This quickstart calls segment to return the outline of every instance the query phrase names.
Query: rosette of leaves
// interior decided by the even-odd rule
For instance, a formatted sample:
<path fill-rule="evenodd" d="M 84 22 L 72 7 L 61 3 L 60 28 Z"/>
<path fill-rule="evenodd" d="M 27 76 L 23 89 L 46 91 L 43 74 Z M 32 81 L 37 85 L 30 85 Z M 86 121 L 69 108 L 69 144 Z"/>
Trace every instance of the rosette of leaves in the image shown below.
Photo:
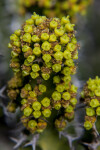
<path fill-rule="evenodd" d="M 11 61 L 10 66 L 14 72 L 14 76 L 8 83 L 8 95 L 10 99 L 8 106 L 8 111 L 14 112 L 18 106 L 22 110 L 22 115 L 21 120 L 26 128 L 32 133 L 37 132 L 42 132 L 46 128 L 48 120 L 55 124 L 56 128 L 59 130 L 63 130 L 66 126 L 66 119 L 71 121 L 74 117 L 74 109 L 77 102 L 76 95 L 77 91 L 77 87 L 71 83 L 71 75 L 75 74 L 76 70 L 76 66 L 75 65 L 74 60 L 78 58 L 78 52 L 77 50 L 79 46 L 75 37 L 74 24 L 70 23 L 69 17 L 64 17 L 60 20 L 59 18 L 53 18 L 49 19 L 44 16 L 40 16 L 35 13 L 22 25 L 21 29 L 16 30 L 10 37 L 10 42 L 8 45 L 9 48 L 11 48 Z"/>
<path fill-rule="evenodd" d="M 92 0 L 61 0 L 63 1 L 57 0 L 37 0 L 39 1 L 35 0 L 20 0 L 19 2 L 20 10 L 19 10 L 21 14 L 25 14 L 27 12 L 32 12 L 34 9 L 36 12 L 36 8 L 39 8 L 40 14 L 44 14 L 48 17 L 60 17 L 60 18 L 66 15 L 70 15 L 71 16 L 71 20 L 75 21 L 76 19 L 76 14 L 82 15 L 82 16 L 86 15 L 87 11 L 87 9 L 92 2 Z"/>
<path fill-rule="evenodd" d="M 86 113 L 84 127 L 87 129 L 85 130 L 90 130 L 92 128 L 96 121 L 97 116 L 100 116 L 100 78 L 98 76 L 94 79 L 89 78 L 91 79 L 89 79 L 84 87 L 83 91 L 81 93 L 81 97 L 83 98 L 84 102 L 86 105 Z"/>

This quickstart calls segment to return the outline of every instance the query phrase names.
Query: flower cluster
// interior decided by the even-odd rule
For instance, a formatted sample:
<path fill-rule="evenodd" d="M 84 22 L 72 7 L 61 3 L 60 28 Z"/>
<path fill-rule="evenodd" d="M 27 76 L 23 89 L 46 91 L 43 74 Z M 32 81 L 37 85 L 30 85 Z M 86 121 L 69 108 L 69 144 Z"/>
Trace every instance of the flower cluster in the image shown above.
<path fill-rule="evenodd" d="M 83 91 L 81 93 L 82 98 L 83 98 L 86 105 L 87 105 L 86 109 L 86 113 L 84 127 L 88 130 L 90 130 L 93 126 L 94 122 L 95 123 L 97 115 L 98 116 L 100 116 L 100 78 L 98 76 L 94 79 L 89 78 L 91 79 L 89 79 L 84 87 Z"/>
<path fill-rule="evenodd" d="M 20 0 L 20 11 L 22 14 L 26 12 L 24 11 L 31 11 L 31 7 L 33 11 L 36 8 L 34 7 L 39 7 L 42 13 L 43 14 L 44 14 L 49 17 L 54 17 L 56 16 L 61 18 L 62 16 L 69 15 L 71 16 L 71 19 L 75 20 L 75 18 L 76 14 L 85 15 L 87 11 L 87 7 L 92 3 L 92 0 L 61 0 L 63 1 L 57 0 L 54 3 L 54 0 L 37 0 L 39 1 L 35 0 Z"/>
<path fill-rule="evenodd" d="M 75 65 L 74 60 L 78 58 L 78 52 L 77 50 L 79 46 L 75 37 L 74 24 L 70 23 L 69 17 L 63 17 L 61 20 L 57 18 L 53 18 L 49 19 L 44 16 L 40 16 L 35 13 L 22 25 L 22 28 L 15 31 L 10 37 L 11 42 L 7 46 L 12 49 L 11 54 L 11 63 L 10 65 L 14 73 L 14 77 L 8 82 L 8 95 L 11 100 L 10 104 L 8 105 L 8 109 L 12 104 L 16 104 L 16 107 L 21 107 L 21 111 L 23 112 L 23 117 L 22 115 L 21 120 L 26 128 L 32 132 L 32 133 L 36 131 L 41 132 L 46 128 L 47 124 L 47 120 L 56 113 L 55 125 L 59 131 L 64 128 L 66 124 L 66 119 L 71 120 L 74 116 L 74 109 L 77 102 L 76 95 L 77 89 L 71 82 L 71 75 L 75 74 L 76 70 L 76 66 Z M 62 122 L 63 117 L 64 122 L 61 126 L 60 122 Z M 12 108 L 7 110 L 13 110 Z M 57 116 L 61 117 L 57 119 Z"/>
<path fill-rule="evenodd" d="M 76 14 L 82 15 L 82 16 L 86 15 L 88 6 L 91 4 L 92 0 L 61 0 L 63 1 L 58 0 L 57 1 L 53 7 L 52 9 L 52 13 L 49 8 L 49 11 L 48 8 L 44 10 L 45 15 L 49 16 L 47 17 L 57 16 L 61 18 L 61 17 L 65 15 L 70 15 L 71 17 L 71 19 L 74 23 L 76 20 Z"/>

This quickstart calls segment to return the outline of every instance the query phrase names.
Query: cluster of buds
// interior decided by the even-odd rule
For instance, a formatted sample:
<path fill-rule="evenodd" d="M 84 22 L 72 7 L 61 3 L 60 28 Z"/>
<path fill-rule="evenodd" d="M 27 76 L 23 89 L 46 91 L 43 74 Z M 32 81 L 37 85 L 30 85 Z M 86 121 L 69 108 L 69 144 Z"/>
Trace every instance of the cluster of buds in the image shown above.
<path fill-rule="evenodd" d="M 39 8 L 40 12 L 42 12 L 43 15 L 43 10 L 45 9 L 49 9 L 49 11 L 52 7 L 53 8 L 55 2 L 52 1 L 54 0 L 19 0 L 18 3 L 19 7 L 19 11 L 21 15 L 24 15 L 28 10 L 30 12 L 32 8 L 32 11 L 35 10 L 36 7 Z"/>
<path fill-rule="evenodd" d="M 7 89 L 8 96 L 10 99 L 11 100 L 8 105 L 7 110 L 10 112 L 15 112 L 17 107 L 18 105 L 19 107 L 20 101 L 19 102 L 16 100 L 20 92 L 20 90 L 23 84 L 23 76 L 22 78 L 21 73 L 16 73 L 15 75 L 14 73 L 14 78 L 13 76 L 9 82 L 8 80 L 8 91 Z"/>
<path fill-rule="evenodd" d="M 87 129 L 85 130 L 90 130 L 93 126 L 96 120 L 97 116 L 100 116 L 100 78 L 98 76 L 94 79 L 89 78 L 91 79 L 89 79 L 84 87 L 83 91 L 81 92 L 81 96 L 84 100 L 84 104 L 85 103 L 87 107 L 86 108 L 86 113 L 84 127 Z"/>
<path fill-rule="evenodd" d="M 62 16 L 69 15 L 71 16 L 71 19 L 75 20 L 75 18 L 76 14 L 85 15 L 87 11 L 87 7 L 92 3 L 92 0 L 65 0 L 59 1 L 61 0 L 54 0 L 56 1 L 52 0 L 20 0 L 20 11 L 22 14 L 26 12 L 27 11 L 31 11 L 31 7 L 34 10 L 36 6 L 40 8 L 42 13 L 43 14 L 44 14 L 48 17 L 59 17 L 61 18 Z"/>
<path fill-rule="evenodd" d="M 57 0 L 55 3 L 55 4 L 52 9 L 52 13 L 50 9 L 48 11 L 48 8 L 44 10 L 45 15 L 49 16 L 47 17 L 57 16 L 61 18 L 62 16 L 66 15 L 70 15 L 72 21 L 75 22 L 76 20 L 76 14 L 82 15 L 82 16 L 86 15 L 87 11 L 87 9 L 92 2 L 92 0 L 61 0 L 63 1 Z"/>
<path fill-rule="evenodd" d="M 76 68 L 74 61 L 76 59 L 78 59 L 78 50 L 79 46 L 75 37 L 74 24 L 70 23 L 69 17 L 64 17 L 60 20 L 59 18 L 53 18 L 49 19 L 44 16 L 40 16 L 35 13 L 34 12 L 30 19 L 26 20 L 21 29 L 16 30 L 10 37 L 11 42 L 7 46 L 12 49 L 11 54 L 11 63 L 10 65 L 13 70 L 15 77 L 11 79 L 8 83 L 8 95 L 12 102 L 16 103 L 17 106 L 21 107 L 21 111 L 23 112 L 23 117 L 22 115 L 21 120 L 26 128 L 32 133 L 36 132 L 41 132 L 45 129 L 47 125 L 47 121 L 50 117 L 54 116 L 53 113 L 56 113 L 55 124 L 58 130 L 64 129 L 65 125 L 66 125 L 65 120 L 70 120 L 74 118 L 74 109 L 77 102 L 76 95 L 77 91 L 77 87 L 74 86 L 71 82 L 71 75 L 75 74 Z M 12 89 L 15 93 L 11 93 Z M 61 117 L 57 119 L 57 116 Z M 61 123 L 64 119 L 64 121 L 61 125 Z"/>
<path fill-rule="evenodd" d="M 53 7 L 53 3 L 55 3 L 51 0 L 20 0 L 19 2 L 20 4 L 25 6 L 26 7 L 31 7 L 33 5 L 38 5 L 40 7 L 50 8 Z"/>

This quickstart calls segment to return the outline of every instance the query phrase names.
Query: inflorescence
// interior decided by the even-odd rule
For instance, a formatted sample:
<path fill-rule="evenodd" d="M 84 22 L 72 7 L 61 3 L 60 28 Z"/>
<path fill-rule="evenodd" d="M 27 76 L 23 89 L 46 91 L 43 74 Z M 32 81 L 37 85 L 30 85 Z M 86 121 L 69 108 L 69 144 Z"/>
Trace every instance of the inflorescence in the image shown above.
<path fill-rule="evenodd" d="M 74 61 L 76 59 L 78 59 L 78 50 L 79 46 L 75 37 L 74 24 L 70 23 L 69 17 L 62 17 L 62 19 L 54 18 L 49 19 L 44 16 L 40 16 L 35 13 L 22 25 L 22 28 L 15 31 L 10 37 L 11 42 L 7 46 L 12 49 L 11 54 L 11 61 L 10 66 L 14 72 L 14 76 L 8 83 L 8 95 L 11 101 L 8 106 L 8 110 L 12 112 L 18 107 L 20 107 L 23 115 L 22 114 L 21 120 L 26 128 L 32 133 L 36 132 L 42 132 L 46 128 L 48 120 L 51 116 L 54 117 L 55 125 L 58 130 L 63 130 L 66 126 L 66 119 L 70 120 L 74 118 L 74 109 L 77 102 L 76 95 L 77 91 L 77 87 L 71 83 L 71 75 L 75 74 L 76 68 Z"/>
<path fill-rule="evenodd" d="M 26 12 L 27 11 L 31 11 L 31 7 L 33 11 L 36 8 L 34 7 L 39 7 L 41 12 L 43 13 L 41 14 L 45 14 L 48 17 L 56 17 L 54 16 L 62 18 L 62 16 L 69 15 L 70 15 L 72 20 L 75 20 L 76 14 L 85 15 L 87 12 L 87 8 L 92 2 L 92 0 L 65 0 L 59 1 L 61 0 L 54 0 L 56 1 L 52 0 L 20 0 L 20 13 L 22 13 L 22 14 Z"/>
<path fill-rule="evenodd" d="M 89 78 L 91 79 L 89 79 L 84 87 L 83 91 L 81 93 L 81 97 L 84 99 L 84 103 L 87 105 L 86 109 L 86 113 L 84 127 L 87 129 L 85 130 L 90 130 L 93 126 L 96 121 L 97 116 L 100 116 L 100 79 L 98 76 L 94 79 Z"/>

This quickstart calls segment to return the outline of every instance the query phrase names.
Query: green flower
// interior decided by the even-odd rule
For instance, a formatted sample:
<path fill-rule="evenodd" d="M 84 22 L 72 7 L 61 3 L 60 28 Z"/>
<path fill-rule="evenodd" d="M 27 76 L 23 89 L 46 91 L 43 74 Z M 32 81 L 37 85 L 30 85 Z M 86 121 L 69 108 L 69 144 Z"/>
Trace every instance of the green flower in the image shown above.
<path fill-rule="evenodd" d="M 84 126 L 86 130 L 90 130 L 92 127 L 92 126 L 91 122 L 87 121 L 84 123 Z"/>
<path fill-rule="evenodd" d="M 23 41 L 26 42 L 31 43 L 31 35 L 29 33 L 25 33 L 23 36 Z"/>
<path fill-rule="evenodd" d="M 25 90 L 30 91 L 32 90 L 32 88 L 30 84 L 26 84 L 25 86 Z"/>
<path fill-rule="evenodd" d="M 68 43 L 67 47 L 66 47 L 69 51 L 73 52 L 75 50 L 76 46 L 76 45 L 72 43 Z"/>
<path fill-rule="evenodd" d="M 77 87 L 75 85 L 71 85 L 71 90 L 70 88 L 71 92 L 76 93 L 77 93 Z"/>
<path fill-rule="evenodd" d="M 94 91 L 95 95 L 100 97 L 100 89 L 97 89 Z"/>
<path fill-rule="evenodd" d="M 22 106 L 23 105 L 27 103 L 27 100 L 26 99 L 22 99 L 21 102 Z"/>
<path fill-rule="evenodd" d="M 99 106 L 96 110 L 97 117 L 98 116 L 100 116 L 100 108 Z"/>
<path fill-rule="evenodd" d="M 41 51 L 40 47 L 35 47 L 33 50 L 33 54 L 37 56 L 40 56 L 41 52 Z"/>
<path fill-rule="evenodd" d="M 38 64 L 33 64 L 32 66 L 32 70 L 33 72 L 37 72 L 41 69 L 40 68 Z"/>
<path fill-rule="evenodd" d="M 64 29 L 62 27 L 58 29 L 56 27 L 55 30 L 54 30 L 56 35 L 58 36 L 62 36 L 64 33 Z"/>
<path fill-rule="evenodd" d="M 10 41 L 11 40 L 13 41 L 18 40 L 18 36 L 16 34 L 12 34 L 10 37 Z"/>
<path fill-rule="evenodd" d="M 54 106 L 54 107 L 56 110 L 60 110 L 61 107 L 61 103 L 56 103 Z"/>
<path fill-rule="evenodd" d="M 51 45 L 48 41 L 44 41 L 46 42 L 43 42 L 42 47 L 43 50 L 48 51 L 50 50 L 51 46 Z"/>
<path fill-rule="evenodd" d="M 27 106 L 24 110 L 24 115 L 28 117 L 29 116 L 30 116 L 32 112 L 32 108 L 28 107 Z"/>
<path fill-rule="evenodd" d="M 63 92 L 65 89 L 65 85 L 63 84 L 59 84 L 56 86 L 56 90 L 59 92 Z"/>
<path fill-rule="evenodd" d="M 72 105 L 76 105 L 77 103 L 77 99 L 76 98 L 72 98 L 71 97 L 70 102 Z"/>
<path fill-rule="evenodd" d="M 66 76 L 71 74 L 71 71 L 69 67 L 64 67 L 64 70 L 63 68 L 62 73 Z"/>
<path fill-rule="evenodd" d="M 37 111 L 41 109 L 41 105 L 40 102 L 36 101 L 34 103 L 33 101 L 32 108 L 36 111 Z"/>
<path fill-rule="evenodd" d="M 60 40 L 61 44 L 67 44 L 69 42 L 70 38 L 65 34 L 64 35 L 60 37 Z"/>
<path fill-rule="evenodd" d="M 51 113 L 52 112 L 48 109 L 44 109 L 42 112 L 44 117 L 48 118 L 49 116 L 50 118 Z"/>
<path fill-rule="evenodd" d="M 92 99 L 90 102 L 90 106 L 94 108 L 99 106 L 100 104 L 98 100 L 96 99 Z"/>
<path fill-rule="evenodd" d="M 27 61 L 30 63 L 34 61 L 35 57 L 33 54 L 31 57 L 31 55 L 27 57 Z"/>
<path fill-rule="evenodd" d="M 39 75 L 39 73 L 35 72 L 31 72 L 30 74 L 33 79 L 36 79 Z"/>
<path fill-rule="evenodd" d="M 32 48 L 26 45 L 25 44 L 22 48 L 22 51 L 25 52 L 29 51 L 29 50 Z"/>
<path fill-rule="evenodd" d="M 46 92 L 46 86 L 42 84 L 40 84 L 39 87 L 40 92 L 43 92 L 41 93 Z"/>
<path fill-rule="evenodd" d="M 30 18 L 31 19 L 27 19 L 26 21 L 26 25 L 27 24 L 31 25 L 34 24 L 34 20 Z"/>
<path fill-rule="evenodd" d="M 37 95 L 35 91 L 29 91 L 29 95 L 32 97 L 36 97 Z"/>
<path fill-rule="evenodd" d="M 57 22 L 53 20 L 50 22 L 50 27 L 52 28 L 56 28 L 57 26 Z"/>
<path fill-rule="evenodd" d="M 62 95 L 62 98 L 65 100 L 69 100 L 70 98 L 70 93 L 66 92 L 65 91 Z"/>
<path fill-rule="evenodd" d="M 30 17 L 34 20 L 35 20 L 40 17 L 39 16 L 39 15 L 34 12 L 32 16 Z"/>
<path fill-rule="evenodd" d="M 89 116 L 94 116 L 95 114 L 95 113 L 94 109 L 90 107 L 91 108 L 86 108 L 86 114 Z"/>
<path fill-rule="evenodd" d="M 48 40 L 49 38 L 49 34 L 47 33 L 42 33 L 41 35 L 41 39 L 44 40 Z"/>
<path fill-rule="evenodd" d="M 61 94 L 59 92 L 55 91 L 54 91 L 52 95 L 52 97 L 54 101 L 58 101 L 61 100 Z"/>
<path fill-rule="evenodd" d="M 51 59 L 51 55 L 49 54 L 44 54 L 42 57 L 45 62 L 48 63 Z"/>
<path fill-rule="evenodd" d="M 17 31 L 16 29 L 14 33 L 18 36 L 22 35 L 21 34 L 21 29 L 17 29 Z"/>
<path fill-rule="evenodd" d="M 24 32 L 31 33 L 32 31 L 33 30 L 31 25 L 25 25 L 24 28 Z"/>
<path fill-rule="evenodd" d="M 51 76 L 47 73 L 42 73 L 42 76 L 44 80 L 48 80 L 50 77 Z"/>
<path fill-rule="evenodd" d="M 74 30 L 74 28 L 75 24 L 67 23 L 65 26 L 66 31 L 71 32 L 75 31 Z"/>
<path fill-rule="evenodd" d="M 61 22 L 62 24 L 66 24 L 70 22 L 69 17 L 69 16 L 65 17 L 62 17 Z"/>
<path fill-rule="evenodd" d="M 61 49 L 61 45 L 57 44 L 54 48 L 54 51 L 60 51 Z"/>
<path fill-rule="evenodd" d="M 47 97 L 45 97 L 41 102 L 44 107 L 48 107 L 50 104 L 50 99 Z"/>
<path fill-rule="evenodd" d="M 70 82 L 71 80 L 71 76 L 69 74 L 68 76 L 64 76 L 62 79 L 66 84 Z"/>
<path fill-rule="evenodd" d="M 54 42 L 58 39 L 57 38 L 55 34 L 51 34 L 49 40 L 49 42 Z"/>
<path fill-rule="evenodd" d="M 56 52 L 54 55 L 54 57 L 58 62 L 60 59 L 60 62 L 63 58 L 63 53 L 59 51 L 60 52 Z"/>
<path fill-rule="evenodd" d="M 59 64 L 54 64 L 52 67 L 52 68 L 54 72 L 58 72 L 61 71 L 61 65 Z"/>
<path fill-rule="evenodd" d="M 38 36 L 37 35 L 33 35 L 32 37 L 32 41 L 35 42 L 39 42 L 40 40 Z"/>
<path fill-rule="evenodd" d="M 34 118 L 36 118 L 36 119 L 40 117 L 41 116 L 41 112 L 39 111 L 34 111 L 33 114 Z"/>
<path fill-rule="evenodd" d="M 69 59 L 65 61 L 64 64 L 70 67 L 75 65 L 74 64 L 74 63 L 72 59 Z"/>
<path fill-rule="evenodd" d="M 60 79 L 61 80 L 59 76 L 54 76 L 53 79 L 53 83 L 60 83 Z"/>
<path fill-rule="evenodd" d="M 70 104 L 65 110 L 65 112 L 70 113 L 72 113 L 74 109 L 73 108 Z"/>
<path fill-rule="evenodd" d="M 37 126 L 37 122 L 34 120 L 30 120 L 28 123 L 28 127 L 32 129 L 35 129 L 33 128 Z"/>
<path fill-rule="evenodd" d="M 35 24 L 38 25 L 42 23 L 43 22 L 43 18 L 40 17 L 35 20 Z"/>

